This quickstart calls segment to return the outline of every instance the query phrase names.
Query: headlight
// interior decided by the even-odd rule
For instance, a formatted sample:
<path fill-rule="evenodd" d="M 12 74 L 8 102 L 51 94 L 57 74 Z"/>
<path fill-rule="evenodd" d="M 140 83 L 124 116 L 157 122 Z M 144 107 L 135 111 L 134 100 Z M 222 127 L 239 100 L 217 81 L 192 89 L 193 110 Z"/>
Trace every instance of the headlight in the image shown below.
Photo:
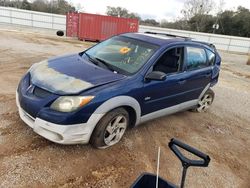
<path fill-rule="evenodd" d="M 89 103 L 94 97 L 95 96 L 62 96 L 60 97 L 54 101 L 50 107 L 51 109 L 62 112 L 71 112 L 78 109 L 79 108 Z"/>

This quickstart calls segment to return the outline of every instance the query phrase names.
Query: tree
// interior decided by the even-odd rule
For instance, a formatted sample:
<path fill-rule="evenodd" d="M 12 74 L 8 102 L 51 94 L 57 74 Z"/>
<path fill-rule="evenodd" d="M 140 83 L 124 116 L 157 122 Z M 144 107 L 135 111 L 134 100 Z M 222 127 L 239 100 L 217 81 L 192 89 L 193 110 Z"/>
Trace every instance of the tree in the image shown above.
<path fill-rule="evenodd" d="M 53 0 L 49 1 L 45 0 L 35 0 L 32 4 L 31 8 L 35 11 L 46 12 L 51 13 L 62 14 L 66 14 L 68 12 L 75 11 L 75 7 L 70 4 L 65 0 Z"/>
<path fill-rule="evenodd" d="M 106 14 L 110 16 L 121 17 L 127 17 L 128 13 L 128 10 L 124 8 L 120 7 L 115 7 L 107 6 Z"/>
<path fill-rule="evenodd" d="M 147 19 L 140 21 L 140 24 L 150 26 L 160 26 L 160 23 L 158 22 L 154 19 Z"/>
<path fill-rule="evenodd" d="M 35 0 L 31 3 L 27 0 L 0 0 L 0 6 L 4 6 L 11 7 L 19 8 L 28 10 L 32 10 L 36 11 L 61 14 L 66 14 L 66 13 L 71 11 L 75 11 L 75 7 L 67 1 L 65 0 L 49 0 L 51 1 L 45 0 Z"/>
<path fill-rule="evenodd" d="M 223 0 L 219 0 L 219 3 L 216 9 L 217 9 L 217 15 L 215 21 L 215 23 L 213 25 L 213 33 L 216 33 L 216 29 L 217 31 L 220 27 L 219 23 L 220 21 L 220 15 L 223 11 L 223 8 L 225 4 L 225 1 Z M 223 26 L 222 29 L 223 31 Z"/>
<path fill-rule="evenodd" d="M 239 6 L 237 10 L 235 15 L 233 17 L 233 24 L 232 24 L 234 29 L 234 33 L 232 34 L 246 37 L 250 37 L 250 13 L 249 9 L 247 9 L 241 6 Z"/>
<path fill-rule="evenodd" d="M 120 7 L 113 7 L 107 6 L 106 14 L 110 16 L 120 17 L 129 18 L 134 18 L 140 20 L 141 20 L 140 16 L 138 14 L 131 12 L 130 13 L 127 9 Z"/>
<path fill-rule="evenodd" d="M 75 8 L 77 12 L 83 12 L 84 8 L 80 3 L 78 3 Z"/>
<path fill-rule="evenodd" d="M 75 11 L 75 7 L 71 6 L 66 0 L 57 0 L 57 6 L 56 13 L 59 14 L 66 14 L 68 12 L 73 12 Z"/>
<path fill-rule="evenodd" d="M 206 32 L 211 33 L 213 32 L 213 28 L 212 27 L 214 24 L 216 19 L 211 15 L 196 15 L 194 16 L 188 21 L 189 29 L 193 31 Z M 200 23 L 201 22 L 203 23 Z"/>
<path fill-rule="evenodd" d="M 203 26 L 206 21 L 205 19 L 208 14 L 210 13 L 213 8 L 214 3 L 213 0 L 186 0 L 184 4 L 184 9 L 180 12 L 183 14 L 184 18 L 187 22 L 191 20 L 193 18 L 191 26 L 192 26 L 191 30 L 198 31 L 198 32 L 201 31 Z"/>
<path fill-rule="evenodd" d="M 160 27 L 175 29 L 183 30 L 187 30 L 189 29 L 189 25 L 188 24 L 185 20 L 181 19 L 171 22 L 166 21 L 168 20 L 162 20 L 160 24 Z"/>
<path fill-rule="evenodd" d="M 32 4 L 31 9 L 35 11 L 46 12 L 50 12 L 49 9 L 50 11 L 49 7 L 50 7 L 48 3 L 48 1 L 44 0 L 35 0 Z"/>
<path fill-rule="evenodd" d="M 217 33 L 221 34 L 239 36 L 246 37 L 250 37 L 250 10 L 243 7 L 238 7 L 237 11 L 229 11 L 227 10 L 219 14 L 218 13 L 219 20 L 218 18 L 220 27 Z"/>
<path fill-rule="evenodd" d="M 213 33 L 215 32 L 215 29 L 213 27 L 214 24 L 219 24 L 219 28 L 216 30 L 216 33 L 221 34 L 236 36 L 246 37 L 250 37 L 250 10 L 246 8 L 239 6 L 236 11 L 227 10 L 223 11 L 222 8 L 224 3 L 223 0 L 221 0 L 219 4 L 218 10 L 216 16 L 211 15 L 207 12 L 201 11 L 193 11 L 196 10 L 191 8 L 191 9 L 193 13 L 196 12 L 195 14 L 192 14 L 192 16 L 181 19 L 179 19 L 173 22 L 167 22 L 166 20 L 162 20 L 160 26 L 169 28 L 196 31 L 202 32 Z"/>
<path fill-rule="evenodd" d="M 23 0 L 21 5 L 21 9 L 31 10 L 31 5 L 27 0 Z"/>
<path fill-rule="evenodd" d="M 221 34 L 232 35 L 234 28 L 232 28 L 233 22 L 233 18 L 235 13 L 233 11 L 229 11 L 227 10 L 217 15 L 218 20 L 219 20 L 218 22 L 220 26 L 218 30 L 217 31 L 218 34 Z"/>
<path fill-rule="evenodd" d="M 193 17 L 197 15 L 202 15 L 209 14 L 213 8 L 214 3 L 213 0 L 186 0 L 184 3 L 184 7 L 181 11 L 183 15 L 186 20 L 190 20 Z"/>

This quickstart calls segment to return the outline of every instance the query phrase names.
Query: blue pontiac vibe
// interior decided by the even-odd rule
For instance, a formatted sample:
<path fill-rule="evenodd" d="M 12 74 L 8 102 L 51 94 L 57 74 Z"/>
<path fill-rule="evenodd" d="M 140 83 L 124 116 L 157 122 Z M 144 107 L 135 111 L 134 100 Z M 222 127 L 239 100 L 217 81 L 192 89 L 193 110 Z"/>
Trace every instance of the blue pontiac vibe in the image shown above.
<path fill-rule="evenodd" d="M 184 110 L 190 110 L 200 112 L 206 111 L 212 104 L 214 97 L 214 93 L 211 89 L 218 81 L 221 59 L 218 53 L 213 45 L 178 36 L 159 33 L 145 32 L 147 33 L 127 33 L 112 37 L 82 52 L 66 56 L 53 58 L 34 64 L 23 77 L 18 86 L 16 94 L 16 101 L 21 119 L 38 134 L 51 141 L 62 144 L 69 144 L 90 143 L 97 148 L 106 148 L 119 142 L 127 129 L 149 120 L 162 116 Z"/>

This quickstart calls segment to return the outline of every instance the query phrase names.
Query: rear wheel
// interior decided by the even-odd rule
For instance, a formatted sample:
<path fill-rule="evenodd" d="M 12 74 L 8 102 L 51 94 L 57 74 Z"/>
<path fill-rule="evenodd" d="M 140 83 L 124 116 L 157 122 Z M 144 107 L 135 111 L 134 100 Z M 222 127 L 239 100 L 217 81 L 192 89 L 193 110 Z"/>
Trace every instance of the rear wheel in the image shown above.
<path fill-rule="evenodd" d="M 208 110 L 209 107 L 210 109 L 210 105 L 211 106 L 214 99 L 215 94 L 214 93 L 211 89 L 208 89 L 203 96 L 199 101 L 197 107 L 192 111 L 200 112 L 204 112 Z"/>
<path fill-rule="evenodd" d="M 114 145 L 120 141 L 124 134 L 128 126 L 129 122 L 129 115 L 127 111 L 123 108 L 117 108 L 107 113 L 99 122 L 96 126 L 92 135 L 91 138 L 90 142 L 94 147 L 103 149 Z"/>

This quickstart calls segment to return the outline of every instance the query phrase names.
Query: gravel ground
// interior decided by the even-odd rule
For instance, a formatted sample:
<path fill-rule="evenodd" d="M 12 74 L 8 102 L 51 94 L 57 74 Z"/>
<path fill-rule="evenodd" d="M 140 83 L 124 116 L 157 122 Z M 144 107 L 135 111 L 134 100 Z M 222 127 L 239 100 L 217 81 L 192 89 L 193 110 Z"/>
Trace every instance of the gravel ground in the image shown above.
<path fill-rule="evenodd" d="M 187 187 L 250 187 L 250 181 L 250 95 L 250 66 L 246 66 L 247 56 L 221 52 L 223 60 L 219 82 L 214 89 L 216 96 L 213 106 L 207 113 L 201 113 L 183 112 L 153 120 L 127 132 L 120 144 L 105 150 L 97 150 L 88 145 L 65 146 L 52 143 L 39 136 L 20 120 L 15 103 L 15 90 L 21 77 L 33 63 L 37 62 L 49 57 L 81 51 L 92 44 L 62 37 L 61 38 L 43 33 L 33 33 L 24 29 L 0 29 L 0 135 L 0 187 L 110 187 L 114 188 L 123 187 L 129 187 L 139 174 L 143 172 L 155 172 L 156 168 L 157 149 L 160 145 L 162 149 L 160 172 L 161 176 L 175 183 L 179 183 L 181 164 L 167 147 L 167 142 L 173 137 L 180 139 L 189 144 L 196 147 L 210 155 L 212 160 L 208 168 L 189 168 L 186 183 Z"/>

